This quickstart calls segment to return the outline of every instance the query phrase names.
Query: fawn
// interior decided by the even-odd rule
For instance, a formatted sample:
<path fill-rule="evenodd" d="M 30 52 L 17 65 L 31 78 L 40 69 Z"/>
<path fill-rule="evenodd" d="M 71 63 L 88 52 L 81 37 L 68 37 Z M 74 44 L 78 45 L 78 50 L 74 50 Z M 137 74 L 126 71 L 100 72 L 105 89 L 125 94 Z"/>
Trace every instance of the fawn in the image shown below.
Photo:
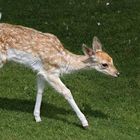
<path fill-rule="evenodd" d="M 37 93 L 35 106 L 34 111 L 34 115 L 36 122 L 41 122 L 40 111 L 42 96 L 45 85 L 45 80 L 68 101 L 72 108 L 76 113 L 81 122 L 83 127 L 88 127 L 88 122 L 83 114 L 78 107 L 72 96 L 71 92 L 63 83 L 60 79 L 60 74 L 70 73 L 77 70 L 84 69 L 92 68 L 105 74 L 110 75 L 114 77 L 118 77 L 119 73 L 113 64 L 113 60 L 106 52 L 102 51 L 102 46 L 98 38 L 96 37 L 93 38 L 92 48 L 88 48 L 84 43 L 82 47 L 84 55 L 77 55 L 72 53 L 65 49 L 57 37 L 52 34 L 48 33 L 43 33 L 33 29 L 17 25 L 13 25 L 5 23 L 0 23 L 0 67 L 2 67 L 6 62 L 11 61 L 17 62 L 31 68 L 32 69 L 37 72 Z"/>

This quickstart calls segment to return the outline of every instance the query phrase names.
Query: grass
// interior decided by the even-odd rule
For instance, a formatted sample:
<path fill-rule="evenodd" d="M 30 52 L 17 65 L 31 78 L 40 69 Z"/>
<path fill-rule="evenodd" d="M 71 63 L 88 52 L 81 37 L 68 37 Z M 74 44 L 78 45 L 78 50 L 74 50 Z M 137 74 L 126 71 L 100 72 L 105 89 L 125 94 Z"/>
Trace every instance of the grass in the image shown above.
<path fill-rule="evenodd" d="M 37 29 L 44 32 L 50 32 L 57 35 L 66 48 L 77 54 L 82 54 L 81 48 L 81 44 L 84 43 L 91 45 L 92 38 L 94 35 L 98 36 L 103 44 L 106 51 L 113 56 L 114 62 L 122 74 L 119 78 L 115 79 L 96 72 L 93 70 L 83 71 L 62 77 L 62 79 L 66 85 L 70 88 L 77 103 L 88 119 L 90 126 L 88 130 L 85 130 L 80 127 L 80 123 L 71 109 L 64 99 L 54 91 L 51 87 L 47 85 L 43 100 L 43 104 L 41 109 L 42 123 L 35 123 L 32 113 L 34 108 L 36 87 L 35 86 L 36 81 L 35 74 L 30 70 L 17 64 L 11 63 L 7 64 L 3 69 L 0 69 L 0 140 L 28 140 L 32 139 L 37 140 L 88 140 L 140 140 L 140 69 L 140 50 L 139 46 L 140 32 L 140 0 L 87 0 L 33 0 L 0 0 L 0 12 L 2 12 L 2 17 L 1 22 L 6 22 L 14 24 L 19 24 Z M 110 5 L 105 5 L 108 1 Z"/>

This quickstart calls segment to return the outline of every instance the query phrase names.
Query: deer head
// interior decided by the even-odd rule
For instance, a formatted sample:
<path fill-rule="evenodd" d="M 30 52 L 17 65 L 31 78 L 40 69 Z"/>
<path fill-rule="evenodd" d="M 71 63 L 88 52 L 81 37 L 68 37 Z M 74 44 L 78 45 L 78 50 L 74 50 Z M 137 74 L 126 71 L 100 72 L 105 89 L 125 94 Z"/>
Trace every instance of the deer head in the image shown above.
<path fill-rule="evenodd" d="M 113 63 L 113 59 L 105 52 L 102 49 L 102 45 L 98 38 L 96 37 L 94 37 L 93 40 L 92 44 L 92 48 L 88 48 L 85 44 L 82 45 L 83 51 L 86 56 L 88 56 L 88 59 L 84 62 L 89 64 L 87 65 L 91 68 L 97 69 L 96 70 L 106 74 L 109 75 L 113 76 L 114 77 L 118 77 L 119 75 L 119 73 L 115 67 Z"/>

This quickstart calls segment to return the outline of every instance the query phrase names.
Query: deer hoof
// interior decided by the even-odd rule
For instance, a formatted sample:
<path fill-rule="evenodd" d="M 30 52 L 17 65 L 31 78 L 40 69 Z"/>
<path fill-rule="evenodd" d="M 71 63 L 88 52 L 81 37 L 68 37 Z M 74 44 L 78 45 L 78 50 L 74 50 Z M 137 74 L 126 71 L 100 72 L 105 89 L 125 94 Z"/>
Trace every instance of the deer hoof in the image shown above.
<path fill-rule="evenodd" d="M 35 117 L 35 120 L 37 123 L 42 121 L 40 117 Z"/>
<path fill-rule="evenodd" d="M 88 124 L 87 120 L 83 123 L 82 124 L 83 128 L 86 129 L 87 129 L 89 125 Z"/>
<path fill-rule="evenodd" d="M 85 129 L 88 129 L 89 125 L 83 125 L 84 130 Z"/>

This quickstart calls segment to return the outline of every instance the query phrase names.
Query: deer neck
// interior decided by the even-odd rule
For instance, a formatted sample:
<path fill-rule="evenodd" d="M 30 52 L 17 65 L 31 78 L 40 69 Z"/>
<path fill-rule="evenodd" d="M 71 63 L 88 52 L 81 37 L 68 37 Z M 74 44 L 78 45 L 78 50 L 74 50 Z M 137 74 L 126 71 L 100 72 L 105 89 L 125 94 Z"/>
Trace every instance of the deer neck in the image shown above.
<path fill-rule="evenodd" d="M 79 70 L 88 68 L 89 66 L 89 64 L 87 63 L 85 63 L 88 58 L 88 56 L 82 55 L 78 55 L 70 53 L 69 52 L 67 59 L 66 73 L 70 73 L 70 72 Z"/>

